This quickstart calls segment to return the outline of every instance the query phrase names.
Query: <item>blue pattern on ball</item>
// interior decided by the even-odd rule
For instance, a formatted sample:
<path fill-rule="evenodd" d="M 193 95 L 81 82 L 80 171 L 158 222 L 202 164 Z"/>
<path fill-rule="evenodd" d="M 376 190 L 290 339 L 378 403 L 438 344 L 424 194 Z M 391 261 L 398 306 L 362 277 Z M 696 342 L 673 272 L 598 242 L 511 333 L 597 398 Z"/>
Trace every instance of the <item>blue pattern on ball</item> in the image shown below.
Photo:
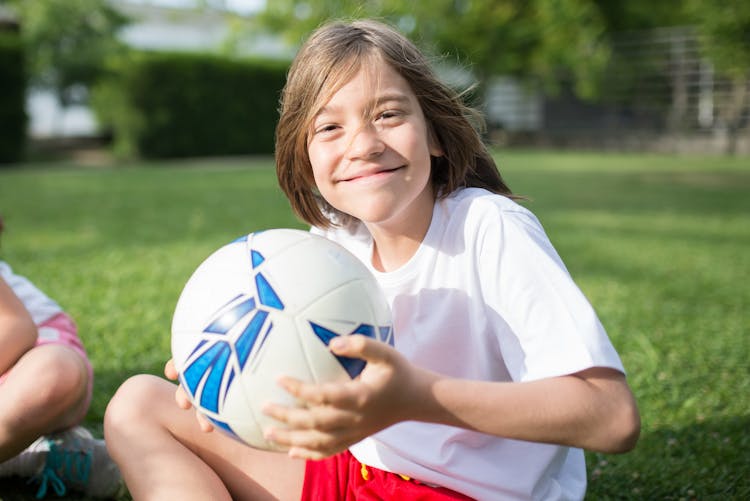
<path fill-rule="evenodd" d="M 358 358 L 353 358 L 342 356 L 334 355 L 339 362 L 349 375 L 353 379 L 359 375 L 366 365 L 366 361 Z M 327 346 L 333 338 L 341 335 L 313 322 L 309 323 L 317 337 Z M 375 326 L 368 324 L 361 324 L 348 334 L 361 334 L 371 338 L 376 339 L 375 334 Z M 383 335 L 383 333 L 388 334 L 392 328 L 389 327 L 378 327 L 378 331 Z M 391 339 L 388 337 L 382 337 L 381 339 Z"/>
<path fill-rule="evenodd" d="M 201 407 L 219 415 L 223 406 L 222 398 L 226 398 L 236 375 L 234 367 L 242 371 L 251 361 L 251 353 L 257 353 L 273 328 L 270 312 L 284 309 L 284 303 L 265 277 L 258 269 L 265 260 L 264 256 L 256 250 L 250 250 L 249 256 L 254 274 L 252 282 L 255 286 L 255 296 L 240 294 L 221 307 L 203 330 L 204 339 L 199 340 L 187 359 L 180 378 L 183 386 Z M 347 334 L 360 334 L 376 339 L 376 332 L 380 334 L 380 339 L 393 345 L 391 327 L 361 324 Z M 366 365 L 365 360 L 346 357 L 335 357 L 352 379 L 359 375 Z M 313 322 L 309 322 L 314 334 L 327 346 L 334 337 L 340 334 Z M 237 436 L 230 425 L 212 416 L 207 416 L 217 427 L 232 435 Z M 247 323 L 232 344 L 227 338 L 227 334 L 243 321 Z M 240 237 L 236 242 L 247 241 L 247 237 Z"/>
<path fill-rule="evenodd" d="M 222 393 L 225 397 L 234 379 L 234 364 L 230 363 L 230 357 L 234 356 L 236 363 L 240 370 L 244 369 L 257 342 L 261 338 L 261 345 L 270 332 L 272 326 L 269 320 L 269 308 L 282 310 L 284 306 L 276 293 L 262 274 L 256 270 L 254 280 L 258 297 L 238 295 L 227 303 L 202 331 L 210 340 L 202 339 L 187 359 L 182 378 L 184 387 L 203 408 L 216 413 L 220 413 Z M 232 346 L 226 338 L 226 334 L 239 323 L 246 321 L 248 322 Z M 265 260 L 261 253 L 251 249 L 250 257 L 254 269 Z M 225 422 L 220 426 L 225 429 L 229 427 Z M 251 315 L 250 321 L 245 320 Z M 267 329 L 263 327 L 268 323 Z"/>

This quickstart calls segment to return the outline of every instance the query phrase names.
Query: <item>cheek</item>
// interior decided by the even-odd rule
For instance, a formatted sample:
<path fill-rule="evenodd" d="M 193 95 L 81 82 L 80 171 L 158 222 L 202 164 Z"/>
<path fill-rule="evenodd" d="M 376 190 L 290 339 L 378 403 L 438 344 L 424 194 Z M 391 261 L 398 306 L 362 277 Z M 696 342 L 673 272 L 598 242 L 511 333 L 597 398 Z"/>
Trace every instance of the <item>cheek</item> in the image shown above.
<path fill-rule="evenodd" d="M 330 182 L 332 171 L 331 163 L 324 153 L 319 150 L 312 148 L 308 148 L 308 155 L 314 182 L 316 186 L 323 196 L 328 191 L 327 188 L 330 184 Z"/>
<path fill-rule="evenodd" d="M 342 160 L 341 144 L 336 141 L 329 141 L 327 142 L 314 142 L 308 145 L 307 151 L 313 174 L 317 183 L 326 182 L 330 182 L 330 178 L 335 174 Z"/>
<path fill-rule="evenodd" d="M 327 186 L 326 177 L 321 173 L 314 168 L 313 169 L 313 179 L 316 187 L 321 194 L 325 194 Z"/>
<path fill-rule="evenodd" d="M 415 135 L 406 147 L 410 153 L 412 163 L 419 166 L 422 169 L 426 169 L 429 171 L 431 168 L 431 156 L 436 156 L 434 152 L 439 151 L 431 146 L 429 142 L 425 140 L 424 136 Z"/>
<path fill-rule="evenodd" d="M 313 176 L 315 180 L 315 184 L 320 184 L 327 169 L 325 160 L 322 152 L 315 148 L 308 148 L 307 155 L 310 161 L 310 166 L 312 170 Z"/>

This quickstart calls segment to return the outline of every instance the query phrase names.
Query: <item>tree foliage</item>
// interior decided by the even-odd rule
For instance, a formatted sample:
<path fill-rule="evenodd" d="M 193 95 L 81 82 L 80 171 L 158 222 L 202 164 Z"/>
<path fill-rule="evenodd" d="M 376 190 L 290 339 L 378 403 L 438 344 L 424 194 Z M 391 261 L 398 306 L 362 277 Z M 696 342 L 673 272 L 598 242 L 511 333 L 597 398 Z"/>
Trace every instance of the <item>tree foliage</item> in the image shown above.
<path fill-rule="evenodd" d="M 750 78 L 750 2 L 743 0 L 689 0 L 686 4 L 686 11 L 690 18 L 691 24 L 695 26 L 702 38 L 705 54 L 712 63 L 722 72 L 733 78 Z"/>
<path fill-rule="evenodd" d="M 669 26 L 693 26 L 706 38 L 705 53 L 720 72 L 745 75 L 750 67 L 750 3 L 745 0 L 687 0 L 683 2 L 655 2 L 651 0 L 436 0 L 406 3 L 401 0 L 379 0 L 366 2 L 353 0 L 275 0 L 266 3 L 266 8 L 258 18 L 262 26 L 284 36 L 289 43 L 299 44 L 309 32 L 326 20 L 336 18 L 376 17 L 390 22 L 434 55 L 450 55 L 469 68 L 480 81 L 497 74 L 512 75 L 534 80 L 553 90 L 562 81 L 572 85 L 580 97 L 596 96 L 598 84 L 611 56 L 610 41 L 622 31 L 637 31 Z"/>
<path fill-rule="evenodd" d="M 105 0 L 10 0 L 9 4 L 17 13 L 20 22 L 22 35 L 26 48 L 29 74 L 32 84 L 53 90 L 63 105 L 69 102 L 76 85 L 89 86 L 103 73 L 107 57 L 124 47 L 117 37 L 117 31 L 128 22 L 127 18 Z"/>
<path fill-rule="evenodd" d="M 592 0 L 437 0 L 408 3 L 398 0 L 383 0 L 368 2 L 349 0 L 276 0 L 267 4 L 259 19 L 262 25 L 285 36 L 288 42 L 297 44 L 311 31 L 325 20 L 339 18 L 376 17 L 392 23 L 429 53 L 436 56 L 451 56 L 471 70 L 479 82 L 494 74 L 508 74 L 537 79 L 554 87 L 563 73 L 574 81 L 575 87 L 581 95 L 592 95 L 597 74 L 606 62 L 608 51 L 602 40 L 605 24 Z"/>
<path fill-rule="evenodd" d="M 729 143 L 727 149 L 728 153 L 735 153 L 737 147 L 738 135 L 743 123 L 743 115 L 750 106 L 750 3 L 745 0 L 689 0 L 686 5 L 687 12 L 691 17 L 701 38 L 701 45 L 704 55 L 713 65 L 719 74 L 727 77 L 730 83 L 729 92 L 719 104 L 719 120 L 728 133 Z"/>

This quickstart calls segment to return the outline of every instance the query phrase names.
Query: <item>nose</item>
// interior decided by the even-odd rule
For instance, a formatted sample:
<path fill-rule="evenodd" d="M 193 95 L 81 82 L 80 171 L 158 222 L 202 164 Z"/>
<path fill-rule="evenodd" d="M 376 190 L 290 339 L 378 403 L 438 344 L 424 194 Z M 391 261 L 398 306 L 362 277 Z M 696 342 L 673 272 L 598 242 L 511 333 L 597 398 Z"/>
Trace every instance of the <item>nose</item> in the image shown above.
<path fill-rule="evenodd" d="M 370 159 L 382 154 L 385 149 L 385 144 L 380 136 L 376 126 L 372 124 L 366 124 L 354 133 L 347 150 L 347 153 L 350 160 L 359 159 Z"/>

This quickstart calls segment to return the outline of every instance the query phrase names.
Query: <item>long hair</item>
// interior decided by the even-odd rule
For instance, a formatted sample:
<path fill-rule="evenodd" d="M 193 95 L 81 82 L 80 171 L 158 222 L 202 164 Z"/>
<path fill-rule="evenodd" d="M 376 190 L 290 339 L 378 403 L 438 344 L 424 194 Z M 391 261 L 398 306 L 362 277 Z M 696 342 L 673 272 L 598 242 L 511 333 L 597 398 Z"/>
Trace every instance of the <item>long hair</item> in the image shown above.
<path fill-rule="evenodd" d="M 407 81 L 417 98 L 425 118 L 431 138 L 442 151 L 444 155 L 431 158 L 431 180 L 434 193 L 444 197 L 460 187 L 481 187 L 496 193 L 514 196 L 502 178 L 492 157 L 481 139 L 480 128 L 483 123 L 480 115 L 464 103 L 459 94 L 439 80 L 425 57 L 411 41 L 388 25 L 373 20 L 360 20 L 351 22 L 332 22 L 316 30 L 301 48 L 291 66 L 282 92 L 280 117 L 276 130 L 276 165 L 278 181 L 296 214 L 311 225 L 321 227 L 348 222 L 351 218 L 335 209 L 320 196 L 316 189 L 307 149 L 311 125 L 317 113 L 334 94 L 371 62 L 379 60 L 389 65 Z"/>

